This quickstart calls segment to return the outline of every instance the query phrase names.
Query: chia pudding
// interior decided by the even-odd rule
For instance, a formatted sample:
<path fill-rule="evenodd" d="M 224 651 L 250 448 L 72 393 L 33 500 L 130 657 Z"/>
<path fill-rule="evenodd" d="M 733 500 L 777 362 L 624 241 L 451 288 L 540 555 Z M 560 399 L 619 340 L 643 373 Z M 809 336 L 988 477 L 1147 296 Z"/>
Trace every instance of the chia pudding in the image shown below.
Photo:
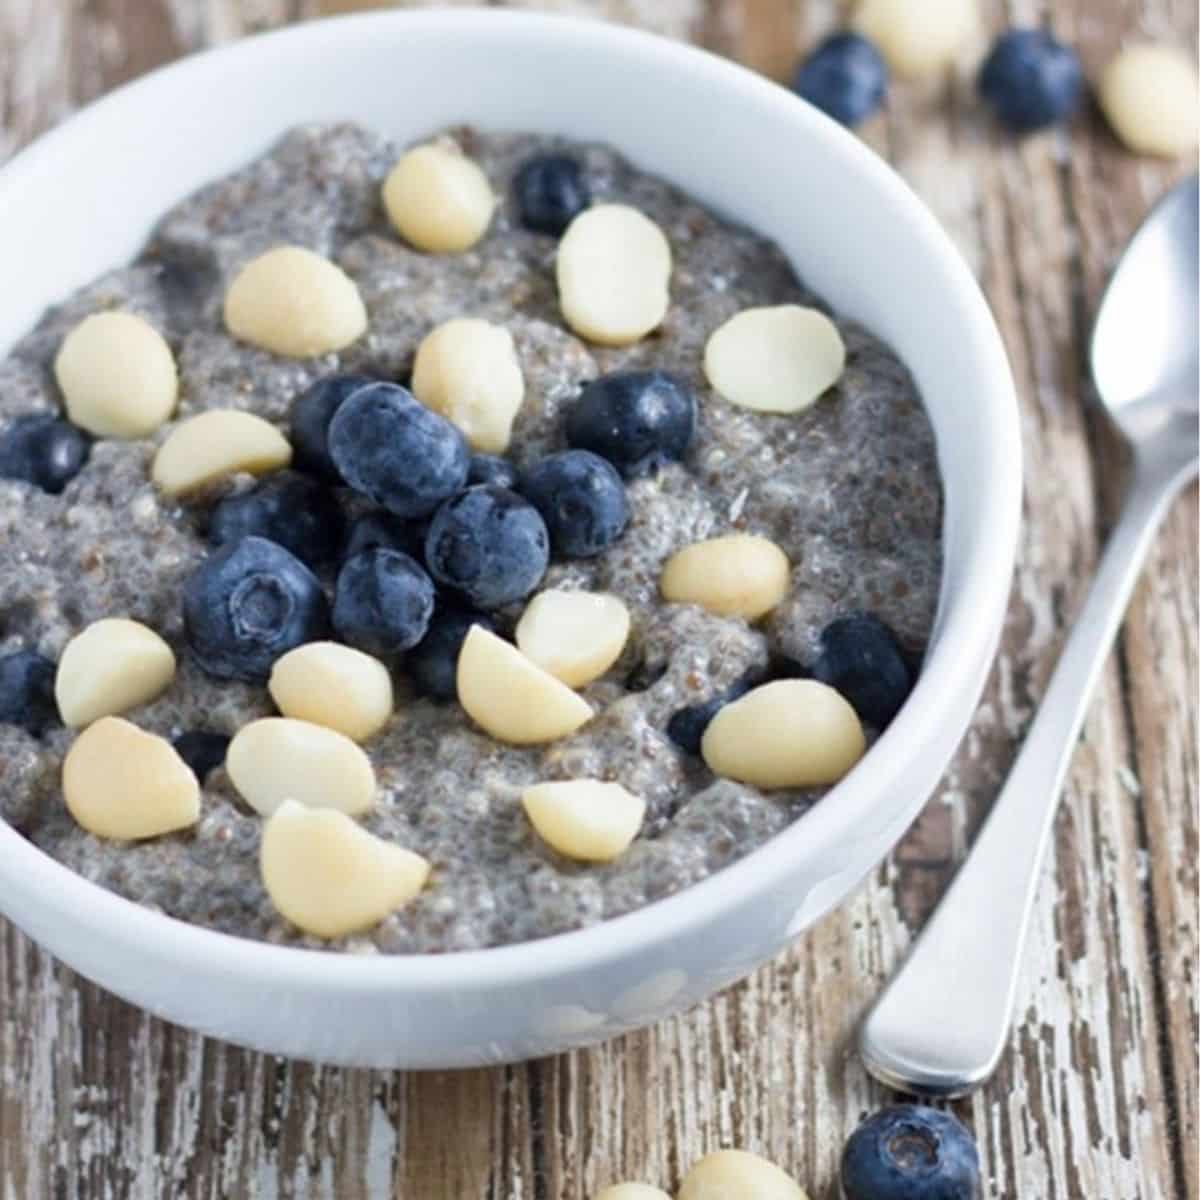
<path fill-rule="evenodd" d="M 630 519 L 622 535 L 596 557 L 552 560 L 537 589 L 587 590 L 617 596 L 628 610 L 631 630 L 614 666 L 579 690 L 596 714 L 576 732 L 541 746 L 506 745 L 481 730 L 458 705 L 420 696 L 399 653 L 385 660 L 394 673 L 395 716 L 363 745 L 378 780 L 374 807 L 361 818 L 362 828 L 425 857 L 432 871 L 419 895 L 365 931 L 328 939 L 304 934 L 280 916 L 264 888 L 258 861 L 263 818 L 246 804 L 220 765 L 202 779 L 199 819 L 188 829 L 141 841 L 103 839 L 81 829 L 64 805 L 60 772 L 75 733 L 53 720 L 36 736 L 18 723 L 0 723 L 0 816 L 37 846 L 85 878 L 168 915 L 238 936 L 363 953 L 447 952 L 520 942 L 587 926 L 675 893 L 753 851 L 820 799 L 826 788 L 762 790 L 718 776 L 667 733 L 672 717 L 754 680 L 803 671 L 822 654 L 821 632 L 840 617 L 867 611 L 888 626 L 914 671 L 932 626 L 940 582 L 942 504 L 934 435 L 909 372 L 888 347 L 855 323 L 831 313 L 846 348 L 845 368 L 835 385 L 804 411 L 777 415 L 733 405 L 711 388 L 703 371 L 707 339 L 735 314 L 757 306 L 802 305 L 828 312 L 769 241 L 722 219 L 605 147 L 457 128 L 450 133 L 484 172 L 500 202 L 485 237 L 460 254 L 425 254 L 404 243 L 390 226 L 379 192 L 399 153 L 387 140 L 352 124 L 295 128 L 260 160 L 186 199 L 162 219 L 141 255 L 52 308 L 0 365 L 0 435 L 24 414 L 61 410 L 52 364 L 67 334 L 90 314 L 115 308 L 144 318 L 167 339 L 179 372 L 179 403 L 172 419 L 147 438 L 94 440 L 83 468 L 56 494 L 18 480 L 0 479 L 0 656 L 30 648 L 56 662 L 69 640 L 100 618 L 130 617 L 156 631 L 176 652 L 175 679 L 162 695 L 124 714 L 140 728 L 173 739 L 202 730 L 228 735 L 276 710 L 264 685 L 207 675 L 189 649 L 183 624 L 183 589 L 212 550 L 205 534 L 212 504 L 171 500 L 150 479 L 156 450 L 181 420 L 212 409 L 248 410 L 287 431 L 293 400 L 324 377 L 344 371 L 408 384 L 417 347 L 432 328 L 459 316 L 481 317 L 511 332 L 526 385 L 505 457 L 521 472 L 565 446 L 565 416 L 587 383 L 619 371 L 661 369 L 684 380 L 698 400 L 698 426 L 683 458 L 625 480 Z M 593 201 L 631 205 L 657 224 L 671 246 L 670 306 L 658 329 L 630 345 L 609 348 L 581 339 L 565 325 L 555 284 L 556 238 L 524 227 L 512 184 L 521 163 L 553 151 L 580 162 Z M 369 318 L 366 333 L 340 352 L 284 358 L 231 337 L 221 309 L 232 278 L 246 262 L 282 242 L 305 247 L 335 261 L 357 286 Z M 755 623 L 662 599 L 659 580 L 671 555 L 701 540 L 739 532 L 762 535 L 782 550 L 791 566 L 786 595 Z M 522 807 L 522 792 L 540 782 L 589 778 L 619 783 L 646 805 L 638 837 L 611 863 L 572 862 L 541 840 Z M 523 603 L 490 613 L 498 632 L 510 637 Z M 337 488 L 337 501 L 351 517 L 371 508 L 362 497 Z M 316 569 L 331 597 L 337 562 Z M 244 493 L 256 481 L 238 474 L 225 490 Z"/>

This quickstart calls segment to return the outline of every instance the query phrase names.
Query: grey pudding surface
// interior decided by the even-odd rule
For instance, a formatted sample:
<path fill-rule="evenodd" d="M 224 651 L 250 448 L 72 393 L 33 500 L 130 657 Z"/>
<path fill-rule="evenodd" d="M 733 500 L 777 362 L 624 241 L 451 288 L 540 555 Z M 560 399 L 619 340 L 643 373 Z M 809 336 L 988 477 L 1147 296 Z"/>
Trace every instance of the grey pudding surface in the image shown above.
<path fill-rule="evenodd" d="M 853 322 L 839 320 L 849 359 L 842 381 L 804 414 L 777 417 L 733 408 L 706 387 L 700 364 L 709 333 L 743 307 L 790 302 L 818 304 L 771 243 L 729 224 L 602 147 L 576 146 L 596 197 L 634 204 L 663 227 L 674 255 L 670 311 L 660 331 L 631 348 L 591 348 L 566 330 L 557 308 L 553 270 L 555 239 L 519 228 L 509 189 L 514 170 L 546 139 L 455 131 L 505 201 L 485 239 L 465 255 L 434 258 L 403 246 L 385 222 L 378 191 L 397 150 L 372 132 L 346 125 L 292 130 L 266 157 L 184 201 L 164 218 L 139 260 L 92 283 L 48 313 L 0 365 L 0 421 L 60 405 L 49 367 L 64 334 L 87 313 L 117 306 L 142 314 L 167 335 L 182 376 L 180 418 L 212 407 L 245 407 L 285 426 L 291 399 L 322 374 L 347 368 L 405 380 L 421 336 L 449 317 L 473 314 L 507 326 L 515 338 L 528 389 L 509 455 L 522 464 L 563 445 L 563 411 L 586 381 L 621 367 L 657 367 L 679 372 L 697 388 L 702 422 L 686 461 L 629 486 L 633 520 L 622 540 L 598 559 L 552 565 L 544 584 L 615 592 L 631 609 L 633 634 L 617 666 L 583 692 L 599 715 L 575 735 L 544 748 L 507 748 L 476 729 L 458 707 L 413 698 L 397 662 L 397 715 L 367 746 L 381 790 L 365 827 L 427 856 L 434 870 L 423 895 L 368 933 L 327 943 L 303 936 L 276 915 L 260 882 L 257 859 L 261 820 L 237 796 L 221 769 L 209 776 L 195 830 L 136 844 L 101 841 L 74 825 L 63 804 L 57 777 L 71 734 L 56 727 L 39 740 L 0 724 L 0 815 L 60 862 L 106 888 L 185 920 L 245 937 L 369 953 L 440 952 L 512 943 L 586 926 L 676 892 L 747 854 L 799 816 L 822 792 L 766 794 L 713 776 L 666 737 L 672 713 L 715 695 L 773 654 L 810 658 L 820 629 L 836 616 L 862 608 L 879 614 L 918 655 L 932 626 L 940 580 L 941 493 L 933 433 L 909 374 L 889 349 Z M 274 709 L 265 688 L 207 678 L 189 657 L 181 635 L 181 584 L 205 554 L 202 508 L 163 502 L 148 481 L 149 461 L 170 425 L 149 441 L 97 443 L 84 470 L 59 497 L 0 479 L 0 653 L 30 645 L 55 659 L 70 637 L 101 616 L 131 616 L 159 631 L 176 649 L 180 670 L 166 695 L 126 715 L 144 728 L 172 737 L 192 728 L 232 732 Z M 302 244 L 336 259 L 357 282 L 370 314 L 370 332 L 345 353 L 309 360 L 285 360 L 235 342 L 222 330 L 220 307 L 230 274 L 252 256 L 281 241 Z M 782 546 L 794 566 L 788 598 L 758 627 L 660 601 L 656 584 L 666 557 L 693 541 L 735 530 L 762 533 Z M 519 793 L 531 782 L 589 776 L 616 780 L 648 802 L 647 824 L 632 847 L 611 866 L 574 865 L 540 843 L 521 812 Z"/>

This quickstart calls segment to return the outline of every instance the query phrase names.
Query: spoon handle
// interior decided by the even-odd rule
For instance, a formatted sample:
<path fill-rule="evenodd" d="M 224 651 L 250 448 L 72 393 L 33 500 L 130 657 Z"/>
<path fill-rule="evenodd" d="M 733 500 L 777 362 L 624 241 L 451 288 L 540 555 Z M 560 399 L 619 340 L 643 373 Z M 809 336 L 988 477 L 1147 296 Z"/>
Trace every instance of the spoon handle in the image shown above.
<path fill-rule="evenodd" d="M 1138 472 L 1106 548 L 1093 584 L 1013 768 L 971 850 L 907 958 L 869 1014 L 860 1032 L 860 1052 L 870 1073 L 897 1090 L 949 1097 L 970 1092 L 992 1074 L 1006 1043 L 1013 1010 L 1020 959 L 1037 880 L 1066 771 L 1099 673 L 1117 632 L 1146 553 L 1179 481 L 1154 471 Z"/>

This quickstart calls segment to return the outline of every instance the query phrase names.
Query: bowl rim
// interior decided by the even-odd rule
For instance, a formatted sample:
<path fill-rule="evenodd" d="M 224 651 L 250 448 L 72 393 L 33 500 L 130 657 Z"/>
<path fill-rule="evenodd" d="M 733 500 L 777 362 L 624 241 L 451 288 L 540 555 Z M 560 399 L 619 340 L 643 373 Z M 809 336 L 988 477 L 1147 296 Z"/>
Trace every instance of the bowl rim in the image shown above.
<path fill-rule="evenodd" d="M 282 41 L 311 42 L 337 33 L 348 41 L 386 25 L 428 26 L 450 36 L 490 27 L 496 34 L 580 40 L 614 55 L 673 62 L 706 75 L 713 89 L 737 92 L 763 108 L 789 105 L 789 117 L 803 137 L 822 143 L 885 195 L 904 225 L 939 261 L 959 299 L 965 334 L 983 368 L 977 396 L 981 436 L 994 447 L 990 502 L 991 542 L 976 540 L 965 554 L 961 593 L 952 609 L 943 606 L 933 648 L 909 702 L 855 770 L 819 802 L 760 847 L 681 891 L 588 927 L 529 941 L 481 949 L 432 953 L 362 955 L 274 944 L 212 930 L 144 907 L 82 877 L 0 821 L 0 860 L 24 877 L 43 910 L 65 916 L 87 911 L 89 925 L 120 929 L 126 943 L 152 945 L 170 941 L 172 958 L 203 960 L 208 969 L 244 978 L 252 970 L 277 982 L 336 992 L 433 992 L 455 987 L 511 984 L 598 964 L 662 943 L 773 885 L 793 868 L 800 843 L 830 845 L 886 803 L 887 790 L 878 785 L 929 748 L 932 730 L 951 718 L 964 688 L 980 680 L 992 658 L 962 652 L 978 643 L 980 613 L 1000 616 L 1008 595 L 1019 527 L 1022 480 L 1020 427 L 1015 387 L 1000 333 L 975 278 L 932 213 L 893 169 L 865 143 L 783 87 L 710 51 L 648 32 L 592 19 L 547 13 L 468 7 L 356 13 L 292 25 L 193 54 L 129 81 L 67 118 L 0 167 L 0 207 L 9 188 L 122 107 L 148 99 L 166 75 L 205 74 L 217 62 L 256 57 Z"/>

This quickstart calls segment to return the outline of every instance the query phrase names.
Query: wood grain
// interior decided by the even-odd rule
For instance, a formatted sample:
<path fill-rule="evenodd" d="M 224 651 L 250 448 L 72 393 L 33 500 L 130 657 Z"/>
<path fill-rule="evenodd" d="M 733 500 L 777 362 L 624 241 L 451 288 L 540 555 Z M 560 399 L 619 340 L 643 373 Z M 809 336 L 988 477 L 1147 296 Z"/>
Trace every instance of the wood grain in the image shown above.
<path fill-rule="evenodd" d="M 975 723 L 948 777 L 900 848 L 861 891 L 776 962 L 694 1012 L 587 1052 L 487 1071 L 417 1074 L 336 1070 L 260 1056 L 174 1029 L 104 994 L 54 963 L 11 927 L 0 927 L 0 1200 L 260 1197 L 585 1200 L 610 1181 L 629 1176 L 671 1187 L 700 1152 L 731 1144 L 759 1151 L 793 1169 L 818 1200 L 834 1200 L 839 1145 L 861 1115 L 886 1099 L 852 1056 L 854 1024 L 900 956 L 983 818 L 1037 703 L 1119 500 L 1119 455 L 1090 411 L 1082 369 L 1087 322 L 1116 254 L 1147 206 L 1181 170 L 1127 157 L 1090 113 L 1070 131 L 1014 143 L 994 132 L 977 108 L 967 70 L 952 79 L 894 89 L 887 112 L 863 131 L 929 201 L 980 276 L 1006 338 L 1023 401 L 1027 518 L 1001 653 Z M 1195 489 L 1178 503 L 1149 563 L 1078 749 L 1033 923 L 1012 1050 L 989 1087 L 956 1109 L 978 1135 L 990 1197 L 1020 1200 L 1153 1200 L 1198 1197 L 1196 1068 L 1198 520 Z M 302 17 L 368 5 L 347 0 L 4 0 L 0 5 L 0 158 L 114 84 L 189 50 Z M 836 25 L 842 13 L 834 0 L 521 0 L 516 4 L 610 17 L 701 42 L 780 78 L 800 50 Z M 1139 34 L 1195 44 L 1197 19 L 1192 0 L 982 0 L 987 26 L 1049 20 L 1094 70 L 1123 38 Z"/>

